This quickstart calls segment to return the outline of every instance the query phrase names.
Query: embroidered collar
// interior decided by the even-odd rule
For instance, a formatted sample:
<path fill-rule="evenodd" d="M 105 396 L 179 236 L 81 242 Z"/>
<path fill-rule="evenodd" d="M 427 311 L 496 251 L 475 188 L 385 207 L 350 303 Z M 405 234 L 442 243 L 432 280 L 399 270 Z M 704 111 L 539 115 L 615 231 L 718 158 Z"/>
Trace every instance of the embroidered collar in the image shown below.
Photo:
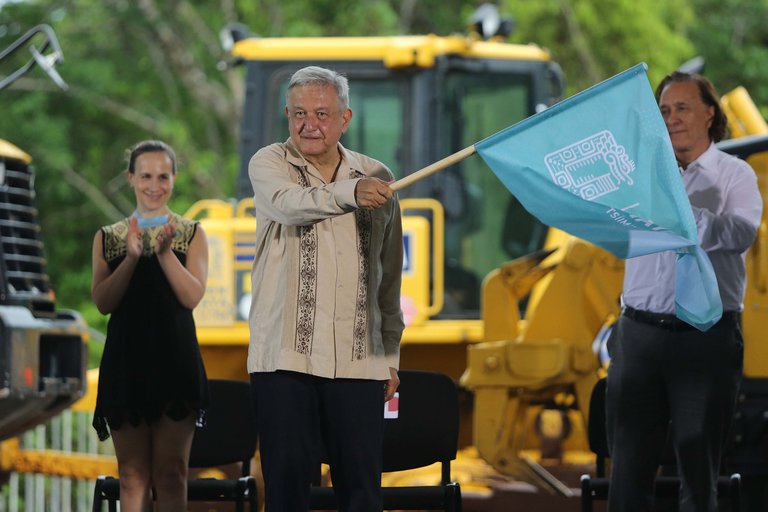
<path fill-rule="evenodd" d="M 354 153 L 349 151 L 339 141 L 337 144 L 341 158 L 335 179 L 335 181 L 353 176 L 353 171 L 359 172 L 364 177 L 368 176 L 362 172 L 363 166 Z M 293 165 L 300 167 L 304 167 L 310 170 L 313 176 L 320 177 L 319 173 L 313 171 L 314 167 L 307 162 L 293 143 L 289 137 L 283 144 L 286 154 L 286 160 Z"/>

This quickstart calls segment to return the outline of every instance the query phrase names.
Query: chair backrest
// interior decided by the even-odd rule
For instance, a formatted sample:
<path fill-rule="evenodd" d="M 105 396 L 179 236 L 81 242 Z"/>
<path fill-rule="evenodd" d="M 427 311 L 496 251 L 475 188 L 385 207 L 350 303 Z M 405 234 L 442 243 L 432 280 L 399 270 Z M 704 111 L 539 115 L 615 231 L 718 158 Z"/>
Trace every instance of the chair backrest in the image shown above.
<path fill-rule="evenodd" d="M 398 418 L 385 419 L 383 468 L 385 472 L 406 470 L 430 465 L 436 462 L 442 462 L 449 465 L 456 457 L 458 440 L 459 420 L 458 391 L 455 382 L 449 377 L 440 373 L 421 371 L 403 370 L 399 372 L 400 384 L 399 389 Z"/>
<path fill-rule="evenodd" d="M 596 454 L 598 466 L 597 470 L 598 476 L 603 476 L 604 460 L 610 457 L 607 436 L 606 413 L 606 396 L 607 378 L 601 378 L 595 385 L 591 394 L 589 415 L 588 422 L 588 441 L 590 449 Z M 675 473 L 676 460 L 671 440 L 668 435 L 660 462 L 665 471 Z"/>
<path fill-rule="evenodd" d="M 254 416 L 250 396 L 250 384 L 244 381 L 209 379 L 210 399 L 206 415 L 206 424 L 204 428 L 196 429 L 191 450 L 189 466 L 194 468 L 218 466 L 242 461 L 244 474 L 249 470 L 250 459 L 255 455 L 257 437 Z"/>
<path fill-rule="evenodd" d="M 607 441 L 605 401 L 606 387 L 607 383 L 606 378 L 601 378 L 595 385 L 591 393 L 588 423 L 588 442 L 591 450 L 600 457 L 609 457 Z"/>

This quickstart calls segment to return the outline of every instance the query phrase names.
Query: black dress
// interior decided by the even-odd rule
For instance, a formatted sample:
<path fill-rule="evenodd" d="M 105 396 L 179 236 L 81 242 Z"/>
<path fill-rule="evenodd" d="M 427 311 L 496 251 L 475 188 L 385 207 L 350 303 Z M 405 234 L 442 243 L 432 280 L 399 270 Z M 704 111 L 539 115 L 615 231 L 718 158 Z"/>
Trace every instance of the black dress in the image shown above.
<path fill-rule="evenodd" d="M 163 272 L 155 253 L 157 235 L 161 233 L 162 227 L 143 229 L 144 248 L 121 302 L 109 320 L 106 341 L 100 367 L 98 391 L 93 425 L 102 441 L 108 438 L 110 429 L 119 429 L 126 421 L 135 426 L 142 421 L 152 422 L 164 414 L 174 420 L 180 420 L 194 413 L 201 427 L 208 400 L 207 380 L 197 340 L 192 310 L 181 305 Z M 104 257 L 113 272 L 126 256 L 126 238 L 130 219 L 125 219 L 117 223 L 102 228 Z M 171 248 L 184 265 L 187 251 L 196 231 L 197 223 L 172 214 L 170 220 L 177 228 Z"/>

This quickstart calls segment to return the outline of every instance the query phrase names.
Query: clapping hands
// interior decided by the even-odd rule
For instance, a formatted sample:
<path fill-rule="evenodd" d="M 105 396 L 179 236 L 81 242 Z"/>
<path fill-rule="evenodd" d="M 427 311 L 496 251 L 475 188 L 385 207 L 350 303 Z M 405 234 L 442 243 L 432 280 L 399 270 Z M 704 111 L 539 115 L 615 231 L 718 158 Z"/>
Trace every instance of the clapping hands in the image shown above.
<path fill-rule="evenodd" d="M 143 241 L 142 230 L 138 225 L 138 219 L 135 217 L 131 217 L 129 224 L 128 234 L 126 238 L 126 249 L 128 258 L 137 259 L 142 255 L 143 249 Z M 176 227 L 172 224 L 167 223 L 162 226 L 162 229 L 156 237 L 157 241 L 156 254 L 165 254 L 170 248 L 176 232 Z"/>
<path fill-rule="evenodd" d="M 157 239 L 158 243 L 156 252 L 158 255 L 166 253 L 170 248 L 174 237 L 176 232 L 176 228 L 174 224 L 167 223 L 162 226 L 162 231 L 157 235 Z"/>

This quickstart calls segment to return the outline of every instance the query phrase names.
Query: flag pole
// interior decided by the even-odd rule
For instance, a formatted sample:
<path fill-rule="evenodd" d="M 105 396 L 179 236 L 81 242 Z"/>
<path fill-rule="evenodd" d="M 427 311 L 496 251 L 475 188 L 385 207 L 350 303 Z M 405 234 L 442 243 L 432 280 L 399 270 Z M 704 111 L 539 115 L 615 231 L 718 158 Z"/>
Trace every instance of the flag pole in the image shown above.
<path fill-rule="evenodd" d="M 475 145 L 471 145 L 430 165 L 419 170 L 390 184 L 390 188 L 396 192 L 420 180 L 438 172 L 450 166 L 463 160 L 476 153 Z"/>

